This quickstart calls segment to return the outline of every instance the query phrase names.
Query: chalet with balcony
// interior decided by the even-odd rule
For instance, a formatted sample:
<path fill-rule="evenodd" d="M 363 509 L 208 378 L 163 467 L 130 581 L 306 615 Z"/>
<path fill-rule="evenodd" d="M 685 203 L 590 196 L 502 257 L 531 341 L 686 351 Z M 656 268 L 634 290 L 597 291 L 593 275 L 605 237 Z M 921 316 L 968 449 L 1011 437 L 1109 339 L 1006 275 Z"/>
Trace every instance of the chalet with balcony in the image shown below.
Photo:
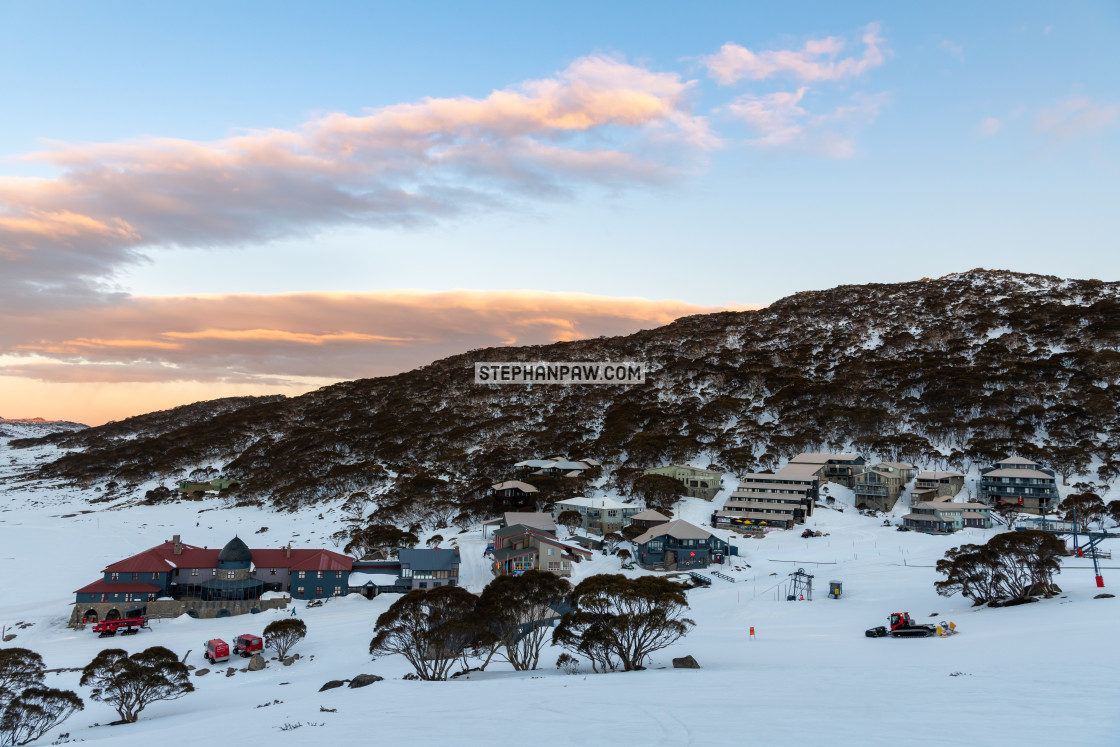
<path fill-rule="evenodd" d="M 577 511 L 583 519 L 582 530 L 588 532 L 602 534 L 618 531 L 630 523 L 631 517 L 643 511 L 642 507 L 621 503 L 608 497 L 591 498 L 583 496 L 555 502 L 551 516 L 554 522 L 564 511 Z"/>
<path fill-rule="evenodd" d="M 672 519 L 655 510 L 647 509 L 631 517 L 630 520 L 631 525 L 647 529 L 663 524 L 668 523 Z"/>
<path fill-rule="evenodd" d="M 517 480 L 508 480 L 491 485 L 488 493 L 493 500 L 496 510 L 500 511 L 511 508 L 525 508 L 533 506 L 539 493 L 538 488 L 528 483 Z"/>
<path fill-rule="evenodd" d="M 951 533 L 967 527 L 991 528 L 990 507 L 985 504 L 972 502 L 954 502 L 950 499 L 943 497 L 912 506 L 912 512 L 903 518 L 903 525 L 914 530 L 930 533 Z"/>
<path fill-rule="evenodd" d="M 722 563 L 729 552 L 729 544 L 707 530 L 680 519 L 653 527 L 633 540 L 636 562 L 645 567 L 655 567 L 670 570 L 703 568 L 713 563 Z"/>
<path fill-rule="evenodd" d="M 530 459 L 515 463 L 514 467 L 522 473 L 542 476 L 577 477 L 583 477 L 588 471 L 601 467 L 601 463 L 593 459 L 587 459 L 574 461 L 561 457 L 552 457 L 547 459 Z"/>
<path fill-rule="evenodd" d="M 566 577 L 571 575 L 571 563 L 592 558 L 592 551 L 559 540 L 553 535 L 526 525 L 519 524 L 499 529 L 494 533 L 493 550 L 493 568 L 495 575 L 519 575 L 527 570 L 542 570 Z"/>
<path fill-rule="evenodd" d="M 644 475 L 662 475 L 681 481 L 686 487 L 688 496 L 708 500 L 714 498 L 721 488 L 722 473 L 690 466 L 676 464 L 645 470 Z"/>
<path fill-rule="evenodd" d="M 400 574 L 397 585 L 413 589 L 429 589 L 444 586 L 456 586 L 459 582 L 460 555 L 458 548 L 446 549 L 402 549 L 398 551 L 400 566 Z"/>
<path fill-rule="evenodd" d="M 812 515 L 818 492 L 822 466 L 808 463 L 796 464 L 791 463 L 774 474 L 754 473 L 743 475 L 736 490 L 724 503 L 723 507 L 712 514 L 712 526 L 744 532 L 752 532 L 772 528 L 788 529 L 799 523 L 803 523 L 806 516 Z"/>
<path fill-rule="evenodd" d="M 911 497 L 912 503 L 922 502 L 932 500 L 938 497 L 952 497 L 956 495 L 964 488 L 964 476 L 957 472 L 931 471 L 918 472 L 915 478 L 915 484 L 911 491 Z"/>
<path fill-rule="evenodd" d="M 981 470 L 980 498 L 985 504 L 1014 503 L 1020 505 L 1025 513 L 1040 514 L 1054 509 L 1060 500 L 1054 471 L 1043 467 L 1038 463 L 1024 458 L 1011 456 Z"/>
<path fill-rule="evenodd" d="M 916 471 L 916 467 L 904 463 L 890 462 L 880 462 L 862 471 L 856 476 L 854 488 L 856 508 L 870 508 L 882 511 L 891 510 L 908 482 Z"/>
<path fill-rule="evenodd" d="M 816 465 L 823 468 L 820 474 L 821 482 L 833 482 L 848 488 L 853 488 L 855 484 L 855 478 L 865 465 L 866 461 L 861 455 L 842 453 L 837 454 L 825 453 L 802 453 L 790 460 L 790 464 L 797 464 Z"/>

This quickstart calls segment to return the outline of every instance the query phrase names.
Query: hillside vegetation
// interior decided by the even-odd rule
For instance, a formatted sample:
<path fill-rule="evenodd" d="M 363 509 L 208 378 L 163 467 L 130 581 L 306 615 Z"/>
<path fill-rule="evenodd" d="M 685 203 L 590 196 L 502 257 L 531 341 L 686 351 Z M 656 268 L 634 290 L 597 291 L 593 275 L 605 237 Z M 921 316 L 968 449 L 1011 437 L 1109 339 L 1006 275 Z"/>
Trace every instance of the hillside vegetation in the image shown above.
<path fill-rule="evenodd" d="M 296 398 L 244 398 L 201 403 L 77 432 L 13 442 L 13 446 L 52 441 L 72 451 L 38 468 L 37 478 L 93 486 L 110 479 L 132 487 L 151 479 L 181 479 L 195 468 L 212 466 L 241 481 L 240 497 L 292 508 L 361 491 L 379 495 L 380 506 L 468 505 L 487 483 L 508 477 L 512 462 L 536 456 L 594 457 L 607 465 L 637 467 L 690 459 L 738 472 L 773 468 L 800 451 L 855 449 L 872 458 L 915 461 L 933 468 L 964 468 L 1012 453 L 1034 457 L 1066 474 L 1095 466 L 1102 481 L 1120 475 L 1120 426 L 1117 409 L 1120 375 L 1120 284 L 993 271 L 976 271 L 900 284 L 870 284 L 799 293 L 761 310 L 692 316 L 630 336 L 470 351 L 400 375 L 340 383 Z M 647 364 L 649 382 L 638 386 L 474 385 L 475 361 L 543 361 L 641 360 Z"/>

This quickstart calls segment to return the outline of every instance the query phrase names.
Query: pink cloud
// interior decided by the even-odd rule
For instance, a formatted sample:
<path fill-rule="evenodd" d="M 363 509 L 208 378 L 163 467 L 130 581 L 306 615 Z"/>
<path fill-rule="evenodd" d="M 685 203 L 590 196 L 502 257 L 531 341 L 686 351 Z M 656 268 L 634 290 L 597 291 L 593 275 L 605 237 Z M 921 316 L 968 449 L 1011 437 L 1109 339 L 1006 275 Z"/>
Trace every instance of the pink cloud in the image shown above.
<path fill-rule="evenodd" d="M 1036 130 L 1056 140 L 1065 141 L 1095 135 L 1116 125 L 1120 115 L 1120 105 L 1115 103 L 1107 104 L 1096 102 L 1085 96 L 1074 96 L 1038 112 L 1036 123 Z"/>
<path fill-rule="evenodd" d="M 866 26 L 861 38 L 864 48 L 860 57 L 840 57 L 848 43 L 842 38 L 833 36 L 809 41 L 799 50 L 769 50 L 756 52 L 734 43 L 725 43 L 716 54 L 703 56 L 701 60 L 712 78 L 725 85 L 733 84 L 743 79 L 762 80 L 782 74 L 788 74 L 802 81 L 832 81 L 858 76 L 884 63 L 885 53 L 878 23 Z"/>
<path fill-rule="evenodd" d="M 53 165 L 61 171 L 56 178 L 0 178 L 0 304 L 55 303 L 105 291 L 104 282 L 124 264 L 143 260 L 145 246 L 222 246 L 310 234 L 325 228 L 349 224 L 407 226 L 440 220 L 470 211 L 514 208 L 528 200 L 561 198 L 588 186 L 614 187 L 661 182 L 679 170 L 671 163 L 682 151 L 718 145 L 704 118 L 690 113 L 695 84 L 674 73 L 657 72 L 604 55 L 581 58 L 551 78 L 527 81 L 484 97 L 430 98 L 358 114 L 333 113 L 308 121 L 300 129 L 251 131 L 211 143 L 161 137 L 114 143 L 56 144 L 24 158 Z"/>
<path fill-rule="evenodd" d="M 301 380 L 336 380 L 398 373 L 465 350 L 489 346 L 538 344 L 622 334 L 666 324 L 679 317 L 717 309 L 677 301 L 529 291 L 390 291 L 373 293 L 316 293 L 128 298 L 120 303 L 40 314 L 0 330 L 0 375 L 55 381 L 202 381 L 290 385 Z"/>

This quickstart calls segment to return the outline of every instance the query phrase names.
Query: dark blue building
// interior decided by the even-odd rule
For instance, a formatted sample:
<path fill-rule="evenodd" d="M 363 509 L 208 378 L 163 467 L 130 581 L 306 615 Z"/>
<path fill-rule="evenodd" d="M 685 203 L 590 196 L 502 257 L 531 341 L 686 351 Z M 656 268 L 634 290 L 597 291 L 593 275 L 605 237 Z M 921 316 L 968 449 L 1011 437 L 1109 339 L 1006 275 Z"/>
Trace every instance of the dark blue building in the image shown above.
<path fill-rule="evenodd" d="M 669 569 L 705 568 L 712 563 L 721 563 L 729 551 L 728 543 L 705 530 L 682 520 L 678 520 L 652 527 L 633 541 L 636 549 L 636 561 L 643 566 L 663 566 Z"/>

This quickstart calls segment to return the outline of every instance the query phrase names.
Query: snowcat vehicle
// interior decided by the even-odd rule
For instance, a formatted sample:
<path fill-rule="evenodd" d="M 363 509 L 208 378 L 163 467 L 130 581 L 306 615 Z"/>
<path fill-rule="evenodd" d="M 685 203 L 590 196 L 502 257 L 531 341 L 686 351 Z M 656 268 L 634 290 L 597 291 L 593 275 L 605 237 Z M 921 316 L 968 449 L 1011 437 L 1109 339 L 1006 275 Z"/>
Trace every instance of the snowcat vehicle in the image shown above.
<path fill-rule="evenodd" d="M 118 632 L 122 635 L 136 634 L 142 629 L 148 628 L 146 618 L 140 617 L 138 618 L 128 618 L 112 620 L 104 620 L 93 625 L 93 632 L 98 633 L 100 637 L 110 637 L 115 636 Z"/>
<path fill-rule="evenodd" d="M 263 639 L 259 636 L 251 634 L 243 634 L 235 638 L 233 652 L 241 657 L 246 658 L 251 656 L 256 653 L 260 653 L 264 651 Z"/>
<path fill-rule="evenodd" d="M 211 639 L 206 642 L 204 656 L 212 665 L 220 661 L 228 661 L 230 657 L 230 649 L 228 644 L 224 641 L 220 639 Z"/>
<path fill-rule="evenodd" d="M 892 613 L 889 617 L 889 629 L 885 626 L 879 626 L 871 628 L 865 631 L 865 636 L 874 638 L 887 636 L 899 638 L 906 638 L 929 637 L 936 635 L 936 627 L 914 623 L 908 612 Z"/>

